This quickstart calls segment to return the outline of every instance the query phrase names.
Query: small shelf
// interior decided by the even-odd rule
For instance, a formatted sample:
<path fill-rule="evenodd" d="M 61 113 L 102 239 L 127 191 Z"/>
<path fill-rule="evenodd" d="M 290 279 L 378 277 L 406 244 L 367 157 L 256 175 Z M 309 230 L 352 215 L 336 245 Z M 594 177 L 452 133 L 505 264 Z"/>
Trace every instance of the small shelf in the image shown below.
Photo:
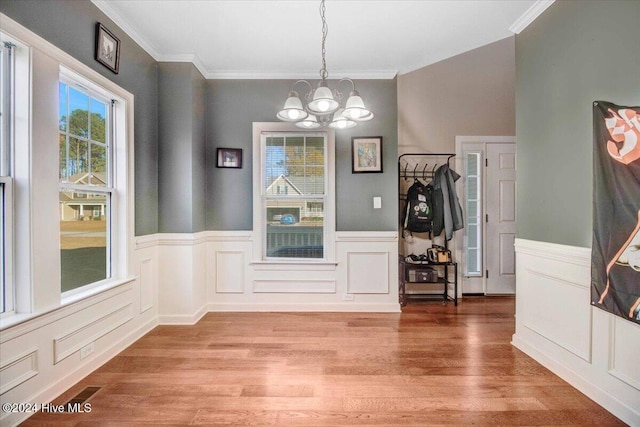
<path fill-rule="evenodd" d="M 406 305 L 409 299 L 442 299 L 444 304 L 451 299 L 456 307 L 458 303 L 457 294 L 457 262 L 433 263 L 410 263 L 400 256 L 399 299 L 402 306 Z M 423 293 L 413 292 L 407 293 L 407 284 L 412 285 L 442 285 L 442 290 Z M 454 289 L 453 296 L 449 297 L 449 285 L 453 285 Z M 420 272 L 425 272 L 430 274 L 420 274 Z M 413 271 L 415 278 L 411 278 Z M 435 278 L 429 276 L 436 274 Z M 451 273 L 453 273 L 453 279 L 451 279 Z"/>

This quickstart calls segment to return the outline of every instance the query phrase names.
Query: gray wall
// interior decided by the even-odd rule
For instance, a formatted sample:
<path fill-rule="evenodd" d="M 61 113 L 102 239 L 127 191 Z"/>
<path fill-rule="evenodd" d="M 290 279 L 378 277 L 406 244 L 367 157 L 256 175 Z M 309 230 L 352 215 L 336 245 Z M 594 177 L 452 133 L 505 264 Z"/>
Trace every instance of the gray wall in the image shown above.
<path fill-rule="evenodd" d="M 400 152 L 455 152 L 455 135 L 499 135 L 510 136 L 515 135 L 515 42 L 514 37 L 509 37 L 411 72 L 398 77 L 398 128 Z"/>
<path fill-rule="evenodd" d="M 204 80 L 191 64 L 166 64 L 166 74 L 160 79 L 157 63 L 92 3 L 82 0 L 1 0 L 0 11 L 41 36 L 135 95 L 135 234 L 141 235 L 163 232 L 193 232 L 203 230 L 248 230 L 252 228 L 251 130 L 253 121 L 276 121 L 275 116 L 290 89 L 292 81 L 274 80 Z M 376 114 L 375 119 L 352 130 L 337 132 L 336 164 L 337 206 L 337 230 L 344 231 L 396 230 L 397 190 L 397 89 L 395 80 L 357 81 L 358 87 L 366 102 Z M 351 174 L 351 155 L 350 142 L 352 136 L 383 136 L 384 174 Z M 120 73 L 115 75 L 94 60 L 94 31 L 96 21 L 104 24 L 122 40 Z M 243 169 L 216 169 L 216 147 L 244 148 Z M 372 210 L 372 196 L 383 196 L 383 210 Z M 180 146 L 181 130 L 191 131 L 185 147 Z M 183 72 L 178 81 L 172 81 L 170 70 Z M 179 113 L 182 105 L 191 113 L 184 116 Z M 178 121 L 179 116 L 187 119 L 187 126 Z M 159 133 L 163 141 L 159 147 Z"/>
<path fill-rule="evenodd" d="M 159 184 L 159 232 L 167 233 L 192 232 L 202 231 L 204 227 L 205 165 L 204 157 L 204 78 L 191 63 L 169 63 L 161 62 L 159 66 L 158 84 L 159 88 Z"/>
<path fill-rule="evenodd" d="M 555 3 L 520 34 L 516 38 L 516 120 L 518 157 L 517 206 L 517 234 L 519 238 L 586 247 L 591 247 L 592 219 L 593 142 L 592 127 L 592 103 L 596 100 L 610 101 L 622 105 L 640 106 L 640 1 L 562 1 Z"/>
<path fill-rule="evenodd" d="M 89 1 L 67 0 L 46 1 L 38 0 L 1 0 L 0 11 L 127 90 L 135 96 L 135 217 L 135 235 L 151 234 L 158 231 L 158 169 L 157 146 L 158 137 L 157 126 L 157 63 L 117 26 Z M 94 60 L 95 30 L 95 22 L 101 22 L 122 41 L 119 74 L 115 74 Z"/>
<path fill-rule="evenodd" d="M 206 228 L 210 230 L 252 230 L 252 122 L 276 122 L 276 114 L 281 108 L 293 82 L 284 80 L 208 80 L 207 85 L 206 102 L 207 170 Z M 387 231 L 396 230 L 397 200 L 397 173 L 396 169 L 397 153 L 397 92 L 395 80 L 358 80 L 356 84 L 367 105 L 376 115 L 373 120 L 350 130 L 336 132 L 336 185 L 337 231 Z M 383 174 L 351 174 L 351 136 L 383 136 Z M 243 169 L 216 169 L 216 151 L 219 147 L 243 149 Z M 372 199 L 374 195 L 383 197 L 383 209 L 372 210 Z"/>

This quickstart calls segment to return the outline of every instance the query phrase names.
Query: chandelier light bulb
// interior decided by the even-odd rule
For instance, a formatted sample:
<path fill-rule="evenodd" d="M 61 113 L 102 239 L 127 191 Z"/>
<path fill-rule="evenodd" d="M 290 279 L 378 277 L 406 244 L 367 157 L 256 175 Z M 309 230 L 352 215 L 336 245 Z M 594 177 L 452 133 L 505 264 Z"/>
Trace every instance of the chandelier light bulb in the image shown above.
<path fill-rule="evenodd" d="M 324 112 L 328 111 L 330 106 L 328 101 L 326 100 L 322 100 L 318 102 L 317 106 L 320 111 Z"/>
<path fill-rule="evenodd" d="M 287 112 L 289 118 L 293 120 L 299 119 L 300 113 L 298 110 L 292 109 Z"/>

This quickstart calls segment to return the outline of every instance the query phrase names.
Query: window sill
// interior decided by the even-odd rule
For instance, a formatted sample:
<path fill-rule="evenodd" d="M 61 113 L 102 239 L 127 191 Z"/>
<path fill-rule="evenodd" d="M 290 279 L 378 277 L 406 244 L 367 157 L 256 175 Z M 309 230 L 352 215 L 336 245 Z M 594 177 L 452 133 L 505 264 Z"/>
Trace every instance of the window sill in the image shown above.
<path fill-rule="evenodd" d="M 25 323 L 31 320 L 49 315 L 74 304 L 78 303 L 113 289 L 134 281 L 135 277 L 131 276 L 123 279 L 110 280 L 90 288 L 61 298 L 60 305 L 34 313 L 12 313 L 0 318 L 0 331 L 4 331 L 15 326 Z"/>
<path fill-rule="evenodd" d="M 268 261 L 258 260 L 250 263 L 256 271 L 335 271 L 338 262 L 325 261 L 311 262 L 305 260 L 297 261 Z"/>
<path fill-rule="evenodd" d="M 135 280 L 135 277 L 126 277 L 128 278 L 120 279 L 106 280 L 85 289 L 80 289 L 77 291 L 69 291 L 61 295 L 61 308 L 72 304 L 104 292 L 113 288 L 127 284 Z"/>

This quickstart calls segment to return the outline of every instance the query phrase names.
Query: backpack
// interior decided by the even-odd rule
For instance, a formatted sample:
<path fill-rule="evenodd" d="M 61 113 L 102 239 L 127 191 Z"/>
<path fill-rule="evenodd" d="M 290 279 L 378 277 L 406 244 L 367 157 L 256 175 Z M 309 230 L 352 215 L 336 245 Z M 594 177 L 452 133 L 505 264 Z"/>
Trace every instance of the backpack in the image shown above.
<path fill-rule="evenodd" d="M 404 227 L 407 231 L 422 233 L 431 232 L 432 228 L 433 214 L 432 191 L 430 186 L 423 185 L 420 181 L 416 180 L 412 186 L 408 189 L 404 213 Z"/>

